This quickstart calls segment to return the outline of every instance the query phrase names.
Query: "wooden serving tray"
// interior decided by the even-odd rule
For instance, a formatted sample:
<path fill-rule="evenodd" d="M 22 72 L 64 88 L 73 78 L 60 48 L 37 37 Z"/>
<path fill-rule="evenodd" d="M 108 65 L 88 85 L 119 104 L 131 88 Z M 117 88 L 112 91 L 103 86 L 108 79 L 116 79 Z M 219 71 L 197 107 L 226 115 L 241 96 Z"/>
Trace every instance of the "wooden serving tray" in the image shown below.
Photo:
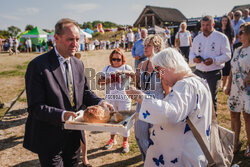
<path fill-rule="evenodd" d="M 66 121 L 65 125 L 64 123 L 64 128 L 66 129 L 77 130 L 96 131 L 108 132 L 125 133 L 133 126 L 135 122 L 136 112 L 134 111 L 119 111 L 119 113 L 123 115 L 125 118 L 124 120 L 118 123 L 115 123 L 114 118 L 114 116 L 112 116 L 110 122 L 108 123 L 89 123 L 74 121 Z"/>

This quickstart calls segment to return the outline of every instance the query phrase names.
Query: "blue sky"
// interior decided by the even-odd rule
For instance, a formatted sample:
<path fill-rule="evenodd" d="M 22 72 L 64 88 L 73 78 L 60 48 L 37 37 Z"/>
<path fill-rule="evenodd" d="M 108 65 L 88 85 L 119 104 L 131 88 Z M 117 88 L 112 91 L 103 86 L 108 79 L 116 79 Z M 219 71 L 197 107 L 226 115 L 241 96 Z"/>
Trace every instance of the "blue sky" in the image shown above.
<path fill-rule="evenodd" d="M 97 20 L 114 22 L 118 24 L 127 24 L 132 25 L 136 20 L 146 5 L 148 5 L 175 8 L 181 11 L 187 18 L 194 17 L 199 17 L 206 14 L 220 16 L 229 12 L 234 6 L 239 5 L 249 4 L 249 0 L 38 0 L 1 0 L 0 11 L 0 31 L 12 25 L 16 26 L 24 30 L 25 26 L 29 24 L 45 29 L 54 29 L 54 25 L 60 18 L 67 17 L 71 18 L 77 21 L 81 24 L 84 22 Z"/>

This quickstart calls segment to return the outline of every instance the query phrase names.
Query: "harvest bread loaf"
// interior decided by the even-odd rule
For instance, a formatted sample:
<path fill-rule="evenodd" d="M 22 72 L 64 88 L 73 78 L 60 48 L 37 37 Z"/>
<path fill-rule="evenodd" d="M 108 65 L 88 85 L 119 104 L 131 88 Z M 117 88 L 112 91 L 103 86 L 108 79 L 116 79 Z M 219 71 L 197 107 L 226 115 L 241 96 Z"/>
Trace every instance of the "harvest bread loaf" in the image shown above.
<path fill-rule="evenodd" d="M 77 112 L 77 116 L 78 115 L 75 119 L 75 121 L 81 122 L 94 123 L 106 123 L 110 121 L 112 115 L 114 114 L 114 118 L 116 123 L 120 122 L 124 120 L 124 118 L 120 113 L 111 111 L 107 108 L 109 107 L 104 107 L 97 105 L 93 106 L 91 106 L 86 109 L 85 111 L 81 110 Z"/>
<path fill-rule="evenodd" d="M 124 118 L 120 113 L 116 112 L 114 113 L 115 115 L 115 121 L 116 123 L 120 122 L 124 120 Z"/>
<path fill-rule="evenodd" d="M 105 108 L 101 106 L 97 105 L 93 106 L 91 106 L 87 108 L 84 112 L 83 119 L 84 122 L 93 123 L 106 123 L 110 121 L 111 115 L 112 117 L 113 112 L 110 112 L 108 108 L 106 106 Z"/>

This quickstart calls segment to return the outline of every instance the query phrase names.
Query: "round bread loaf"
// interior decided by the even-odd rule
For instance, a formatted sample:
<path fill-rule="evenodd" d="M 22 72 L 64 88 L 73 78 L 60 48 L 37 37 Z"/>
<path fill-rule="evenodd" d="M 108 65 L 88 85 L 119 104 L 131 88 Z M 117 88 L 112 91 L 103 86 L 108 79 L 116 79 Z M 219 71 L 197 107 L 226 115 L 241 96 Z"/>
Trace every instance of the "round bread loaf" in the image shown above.
<path fill-rule="evenodd" d="M 84 119 L 83 117 L 84 122 L 93 123 L 106 123 L 110 121 L 111 117 L 111 112 L 107 109 L 105 110 L 102 106 L 96 105 L 95 106 L 91 106 L 86 109 L 84 113 Z"/>

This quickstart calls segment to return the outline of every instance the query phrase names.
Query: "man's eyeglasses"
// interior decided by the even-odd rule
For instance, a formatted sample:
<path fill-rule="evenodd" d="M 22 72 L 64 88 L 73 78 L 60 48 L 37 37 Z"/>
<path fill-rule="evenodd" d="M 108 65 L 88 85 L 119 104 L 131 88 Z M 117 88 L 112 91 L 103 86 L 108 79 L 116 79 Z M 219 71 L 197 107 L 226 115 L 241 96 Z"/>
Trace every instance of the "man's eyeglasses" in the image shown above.
<path fill-rule="evenodd" d="M 120 62 L 122 60 L 118 58 L 112 58 L 112 61 L 115 61 Z"/>
<path fill-rule="evenodd" d="M 236 17 L 237 17 L 241 16 L 238 14 L 233 15 Z"/>
<path fill-rule="evenodd" d="M 242 30 L 240 32 L 239 30 L 239 35 L 241 35 L 246 31 Z"/>

